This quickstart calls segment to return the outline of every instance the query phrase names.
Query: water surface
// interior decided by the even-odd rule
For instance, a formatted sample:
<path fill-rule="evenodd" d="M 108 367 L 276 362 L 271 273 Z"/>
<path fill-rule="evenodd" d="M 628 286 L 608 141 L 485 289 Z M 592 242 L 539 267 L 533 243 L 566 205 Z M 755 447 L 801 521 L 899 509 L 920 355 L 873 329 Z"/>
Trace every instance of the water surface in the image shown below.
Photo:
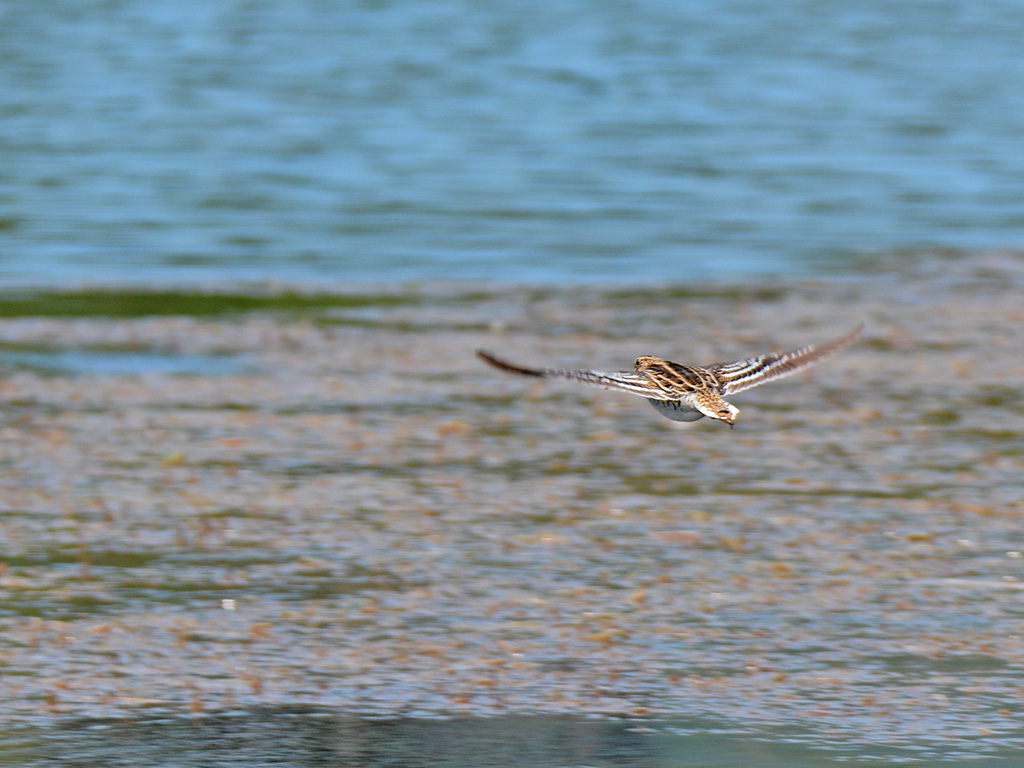
<path fill-rule="evenodd" d="M 864 1 L 851 6 L 801 2 L 575 0 L 561 3 L 375 2 L 79 2 L 5 4 L 0 14 L 0 281 L 60 286 L 72 281 L 409 280 L 487 279 L 520 282 L 670 282 L 859 269 L 862 256 L 896 249 L 1021 247 L 1024 191 L 1024 55 L 1019 44 L 1024 8 L 1011 0 L 977 3 Z"/>

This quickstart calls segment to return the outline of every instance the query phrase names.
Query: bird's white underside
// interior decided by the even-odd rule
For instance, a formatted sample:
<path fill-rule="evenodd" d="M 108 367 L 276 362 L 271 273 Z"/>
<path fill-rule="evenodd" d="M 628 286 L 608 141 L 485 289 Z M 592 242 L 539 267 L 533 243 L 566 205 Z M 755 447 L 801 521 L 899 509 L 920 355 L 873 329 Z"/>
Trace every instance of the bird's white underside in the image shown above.
<path fill-rule="evenodd" d="M 696 421 L 704 417 L 704 414 L 680 401 L 669 401 L 649 399 L 649 403 L 664 416 L 674 421 L 685 422 L 691 422 Z"/>

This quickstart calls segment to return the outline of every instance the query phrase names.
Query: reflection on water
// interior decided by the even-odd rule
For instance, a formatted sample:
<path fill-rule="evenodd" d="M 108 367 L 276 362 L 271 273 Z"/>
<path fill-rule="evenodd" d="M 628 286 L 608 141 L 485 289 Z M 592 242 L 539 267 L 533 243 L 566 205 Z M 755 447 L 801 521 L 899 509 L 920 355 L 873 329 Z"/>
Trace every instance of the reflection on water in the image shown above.
<path fill-rule="evenodd" d="M 265 712 L 253 715 L 187 721 L 84 723 L 78 728 L 65 730 L 53 751 L 61 755 L 61 764 L 86 766 L 120 764 L 152 765 L 231 764 L 255 766 L 276 764 L 357 766 L 368 768 L 432 766 L 498 766 L 517 767 L 605 764 L 654 768 L 664 764 L 659 758 L 660 748 L 623 723 L 598 723 L 559 718 L 516 718 L 449 720 L 363 720 L 298 712 Z"/>

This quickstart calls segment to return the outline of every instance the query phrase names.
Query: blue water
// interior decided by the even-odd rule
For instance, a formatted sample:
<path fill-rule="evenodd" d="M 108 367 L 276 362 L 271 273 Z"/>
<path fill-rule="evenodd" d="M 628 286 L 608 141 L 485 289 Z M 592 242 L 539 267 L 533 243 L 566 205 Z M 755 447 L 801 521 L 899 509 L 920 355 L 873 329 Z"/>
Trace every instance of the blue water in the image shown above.
<path fill-rule="evenodd" d="M 332 280 L 674 281 L 856 270 L 865 256 L 897 249 L 1022 247 L 1024 241 L 1024 5 L 1015 0 L 828 3 L 788 0 L 568 0 L 564 2 L 440 0 L 287 0 L 52 0 L 0 4 L 0 284 L 64 285 L 75 281 Z"/>
<path fill-rule="evenodd" d="M 144 373 L 174 375 L 181 374 L 225 375 L 254 370 L 235 357 L 174 352 L 105 350 L 90 349 L 10 350 L 0 348 L 0 376 L 7 375 L 10 371 L 24 369 L 57 375 L 79 374 L 96 375 L 131 375 Z"/>

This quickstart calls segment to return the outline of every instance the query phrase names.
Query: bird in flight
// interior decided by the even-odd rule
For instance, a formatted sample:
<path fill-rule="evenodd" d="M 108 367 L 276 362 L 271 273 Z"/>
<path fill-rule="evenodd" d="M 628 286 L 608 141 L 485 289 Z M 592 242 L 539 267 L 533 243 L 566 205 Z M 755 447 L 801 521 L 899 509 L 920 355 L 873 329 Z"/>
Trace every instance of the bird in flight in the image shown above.
<path fill-rule="evenodd" d="M 739 409 L 725 401 L 724 397 L 794 373 L 820 361 L 852 343 L 860 335 L 862 324 L 846 335 L 819 345 L 809 345 L 793 351 L 781 353 L 773 352 L 735 362 L 696 366 L 685 365 L 650 356 L 636 358 L 634 370 L 606 372 L 591 370 L 570 370 L 524 367 L 507 362 L 484 350 L 477 350 L 478 357 L 499 370 L 532 377 L 565 379 L 602 388 L 622 390 L 645 397 L 664 416 L 674 421 L 691 422 L 707 417 L 733 425 Z"/>

